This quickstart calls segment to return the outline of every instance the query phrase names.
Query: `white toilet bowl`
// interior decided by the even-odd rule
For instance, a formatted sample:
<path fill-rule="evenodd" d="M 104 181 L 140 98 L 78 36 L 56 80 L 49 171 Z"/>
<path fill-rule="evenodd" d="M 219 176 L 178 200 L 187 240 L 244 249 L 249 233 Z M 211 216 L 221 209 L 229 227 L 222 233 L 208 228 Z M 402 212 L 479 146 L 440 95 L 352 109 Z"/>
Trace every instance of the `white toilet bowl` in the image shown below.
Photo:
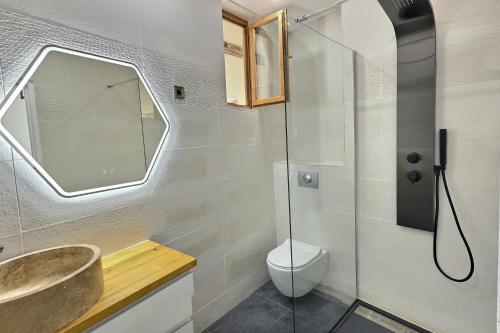
<path fill-rule="evenodd" d="M 328 251 L 319 247 L 305 243 L 296 240 L 292 240 L 293 266 L 293 285 L 292 282 L 292 258 L 290 252 L 290 239 L 286 239 L 283 243 L 276 248 L 270 251 L 267 257 L 267 265 L 272 280 L 277 289 L 286 296 L 291 297 L 300 297 L 308 293 L 318 284 L 323 281 L 328 269 L 329 259 Z"/>

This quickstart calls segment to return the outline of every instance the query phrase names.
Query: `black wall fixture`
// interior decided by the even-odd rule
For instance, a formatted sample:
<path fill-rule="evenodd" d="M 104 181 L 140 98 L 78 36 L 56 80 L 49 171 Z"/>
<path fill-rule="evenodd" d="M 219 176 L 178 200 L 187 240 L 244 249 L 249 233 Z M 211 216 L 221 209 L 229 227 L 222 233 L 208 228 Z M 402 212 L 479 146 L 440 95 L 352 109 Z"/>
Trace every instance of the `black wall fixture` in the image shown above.
<path fill-rule="evenodd" d="M 434 175 L 436 76 L 436 38 L 434 14 L 429 0 L 378 0 L 394 27 L 397 40 L 397 194 L 397 221 L 398 225 L 429 231 L 434 231 Z"/>

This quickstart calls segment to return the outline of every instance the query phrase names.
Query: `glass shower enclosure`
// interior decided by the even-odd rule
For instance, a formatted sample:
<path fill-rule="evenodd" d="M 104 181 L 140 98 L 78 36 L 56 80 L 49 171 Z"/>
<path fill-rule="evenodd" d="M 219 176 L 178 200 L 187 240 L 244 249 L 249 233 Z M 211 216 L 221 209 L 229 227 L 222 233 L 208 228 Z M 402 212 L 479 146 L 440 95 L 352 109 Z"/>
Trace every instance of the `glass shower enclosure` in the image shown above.
<path fill-rule="evenodd" d="M 299 22 L 288 29 L 288 66 L 286 116 L 287 144 L 287 160 L 283 163 L 276 163 L 274 169 L 276 182 L 287 180 L 286 186 L 276 186 L 277 243 L 288 250 L 292 270 L 288 282 L 292 285 L 293 313 L 288 323 L 290 332 L 330 332 L 357 298 L 355 198 L 356 175 L 355 162 L 355 127 L 354 52 L 306 25 Z M 281 292 L 286 294 L 286 287 L 276 285 Z"/>

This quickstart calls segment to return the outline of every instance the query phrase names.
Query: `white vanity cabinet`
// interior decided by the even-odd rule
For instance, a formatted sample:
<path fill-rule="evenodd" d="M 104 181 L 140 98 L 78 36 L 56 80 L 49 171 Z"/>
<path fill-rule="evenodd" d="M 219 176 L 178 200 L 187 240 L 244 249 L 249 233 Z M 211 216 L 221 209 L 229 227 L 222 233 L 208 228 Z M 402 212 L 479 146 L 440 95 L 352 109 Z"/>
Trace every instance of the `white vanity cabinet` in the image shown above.
<path fill-rule="evenodd" d="M 153 292 L 142 299 L 134 303 L 104 322 L 89 330 L 89 332 L 96 333 L 193 333 L 193 325 L 191 320 L 192 312 L 192 298 L 194 293 L 193 278 L 192 272 L 180 278 Z"/>

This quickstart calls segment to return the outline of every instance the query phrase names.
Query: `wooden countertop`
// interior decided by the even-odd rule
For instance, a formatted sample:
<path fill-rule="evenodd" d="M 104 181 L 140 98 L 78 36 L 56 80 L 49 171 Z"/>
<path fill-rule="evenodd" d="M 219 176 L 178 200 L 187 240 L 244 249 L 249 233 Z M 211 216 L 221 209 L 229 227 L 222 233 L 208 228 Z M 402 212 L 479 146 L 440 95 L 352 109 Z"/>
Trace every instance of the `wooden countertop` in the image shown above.
<path fill-rule="evenodd" d="M 197 262 L 195 258 L 159 244 L 151 241 L 145 241 L 102 258 L 102 263 L 104 275 L 104 291 L 97 303 L 78 319 L 62 329 L 60 332 L 81 332 L 104 320 L 154 290 L 164 285 L 196 266 Z"/>

